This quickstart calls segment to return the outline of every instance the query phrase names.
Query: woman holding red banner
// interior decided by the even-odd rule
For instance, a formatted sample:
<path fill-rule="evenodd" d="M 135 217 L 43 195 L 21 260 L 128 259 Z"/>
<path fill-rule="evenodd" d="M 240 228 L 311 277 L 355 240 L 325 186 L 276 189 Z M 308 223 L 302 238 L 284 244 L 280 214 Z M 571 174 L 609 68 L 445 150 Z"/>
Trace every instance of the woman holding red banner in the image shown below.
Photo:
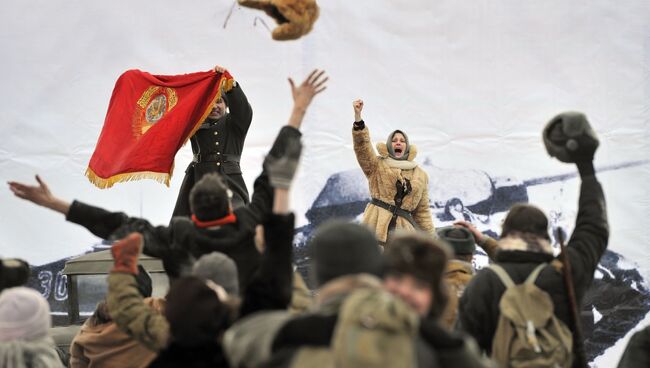
<path fill-rule="evenodd" d="M 361 117 L 363 106 L 363 100 L 355 100 L 353 104 L 355 119 L 353 127 L 353 144 L 356 157 L 360 166 L 368 180 L 371 201 L 365 209 L 362 222 L 370 226 L 374 231 L 381 245 L 386 243 L 391 233 L 396 229 L 404 229 L 408 230 L 417 229 L 433 234 L 435 230 L 429 205 L 428 194 L 428 175 L 413 161 L 417 153 L 415 145 L 410 144 L 407 136 L 402 130 L 395 130 L 389 135 L 386 143 L 377 143 L 378 156 L 371 146 L 369 131 Z"/>
<path fill-rule="evenodd" d="M 228 186 L 232 193 L 232 206 L 237 208 L 249 203 L 249 194 L 243 178 L 240 166 L 240 159 L 246 136 L 252 120 L 252 109 L 243 91 L 238 83 L 234 81 L 232 89 L 222 94 L 220 99 L 215 102 L 213 107 L 206 119 L 190 139 L 192 150 L 194 155 L 192 161 L 186 169 L 184 178 L 172 216 L 190 216 L 189 194 L 195 183 L 208 173 L 219 172 L 227 181 Z M 214 71 L 218 73 L 223 73 L 227 70 L 220 66 L 215 66 Z"/>

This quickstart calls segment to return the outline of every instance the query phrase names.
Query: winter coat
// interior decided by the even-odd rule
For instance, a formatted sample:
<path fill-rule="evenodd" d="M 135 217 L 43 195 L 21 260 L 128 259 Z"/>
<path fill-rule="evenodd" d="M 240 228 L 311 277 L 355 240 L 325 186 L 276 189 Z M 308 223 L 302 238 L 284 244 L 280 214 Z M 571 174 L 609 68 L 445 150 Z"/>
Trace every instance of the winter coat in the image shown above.
<path fill-rule="evenodd" d="M 416 165 L 410 169 L 402 169 L 396 166 L 413 165 L 413 161 L 417 154 L 416 146 L 411 144 L 407 160 L 403 161 L 394 160 L 389 157 L 387 148 L 385 143 L 377 143 L 378 157 L 372 148 L 368 129 L 365 125 L 362 129 L 353 129 L 353 142 L 355 154 L 361 168 L 368 180 L 369 190 L 371 197 L 395 206 L 395 197 L 397 193 L 396 184 L 398 180 L 402 182 L 409 181 L 413 190 L 403 198 L 401 208 L 411 213 L 415 222 L 421 230 L 434 234 L 435 230 L 429 205 L 428 188 L 428 177 L 425 171 Z M 369 203 L 365 209 L 362 222 L 374 229 L 376 236 L 380 242 L 385 243 L 388 235 L 388 230 L 393 214 L 385 209 Z M 413 224 L 399 215 L 396 220 L 395 229 L 413 229 Z"/>
<path fill-rule="evenodd" d="M 587 176 L 582 180 L 578 210 L 574 231 L 567 245 L 566 250 L 572 269 L 572 275 L 578 306 L 592 282 L 596 268 L 602 255 L 606 250 L 609 233 L 604 196 L 601 186 L 594 176 Z M 495 273 L 488 269 L 483 269 L 477 273 L 466 288 L 460 301 L 459 316 L 460 327 L 474 337 L 482 349 L 490 355 L 499 314 L 499 302 L 506 288 Z M 522 283 L 538 264 L 554 261 L 553 254 L 531 250 L 540 248 L 538 244 L 533 245 L 520 238 L 508 237 L 499 241 L 500 250 L 496 255 L 496 262 L 503 267 L 516 284 Z M 535 283 L 541 289 L 549 294 L 553 302 L 555 315 L 571 328 L 569 303 L 562 275 L 557 260 L 542 270 Z"/>
<path fill-rule="evenodd" d="M 442 325 L 453 330 L 456 323 L 458 312 L 458 307 L 459 301 L 465 289 L 475 274 L 474 268 L 472 264 L 458 259 L 453 259 L 448 262 L 445 277 L 445 282 L 447 283 L 449 291 L 449 298 L 448 303 L 441 319 Z M 486 252 L 491 261 L 495 261 L 497 252 L 499 248 L 498 242 L 493 238 L 486 236 L 484 241 L 478 245 Z"/>
<path fill-rule="evenodd" d="M 464 291 L 475 273 L 471 263 L 466 262 L 454 259 L 453 259 L 448 262 L 445 277 L 445 281 L 448 287 L 449 297 L 448 303 L 442 317 L 441 324 L 451 330 L 455 324 L 458 312 L 458 302 Z"/>
<path fill-rule="evenodd" d="M 198 129 L 190 139 L 193 153 L 196 157 L 187 167 L 172 216 L 191 216 L 189 194 L 195 183 L 199 181 L 205 174 L 217 172 L 223 174 L 229 187 L 233 193 L 233 206 L 236 208 L 249 203 L 249 194 L 242 173 L 239 161 L 242 153 L 244 144 L 252 119 L 252 109 L 244 93 L 239 84 L 235 83 L 232 89 L 224 94 L 230 112 L 218 120 L 207 119 Z"/>
<path fill-rule="evenodd" d="M 117 367 L 147 367 L 156 356 L 156 353 L 150 350 L 132 338 L 126 333 L 119 329 L 115 323 L 111 322 L 91 326 L 88 319 L 86 320 L 78 333 L 74 338 L 70 347 L 70 368 Z"/>

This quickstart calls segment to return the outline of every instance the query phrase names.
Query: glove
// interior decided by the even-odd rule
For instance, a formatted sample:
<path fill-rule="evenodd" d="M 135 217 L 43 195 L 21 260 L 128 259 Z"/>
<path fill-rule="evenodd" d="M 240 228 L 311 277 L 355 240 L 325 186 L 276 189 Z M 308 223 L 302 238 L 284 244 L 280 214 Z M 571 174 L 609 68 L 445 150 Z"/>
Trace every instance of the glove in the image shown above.
<path fill-rule="evenodd" d="M 287 143 L 284 154 L 280 157 L 277 158 L 271 155 L 267 156 L 265 164 L 271 186 L 278 189 L 289 189 L 292 180 L 295 174 L 300 158 L 302 147 L 299 139 L 289 139 Z"/>
<path fill-rule="evenodd" d="M 125 237 L 112 246 L 111 251 L 114 261 L 114 266 L 111 271 L 112 272 L 129 273 L 127 274 L 138 275 L 138 260 L 142 247 L 142 235 L 139 233 L 132 233 Z"/>

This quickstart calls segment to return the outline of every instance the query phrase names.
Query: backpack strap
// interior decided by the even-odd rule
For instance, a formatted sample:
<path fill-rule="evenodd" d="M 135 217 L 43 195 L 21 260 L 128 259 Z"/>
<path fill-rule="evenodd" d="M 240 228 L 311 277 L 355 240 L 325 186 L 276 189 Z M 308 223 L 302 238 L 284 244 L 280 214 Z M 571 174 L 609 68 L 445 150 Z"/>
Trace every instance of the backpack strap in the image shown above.
<path fill-rule="evenodd" d="M 537 266 L 530 274 L 527 278 L 524 283 L 527 284 L 534 284 L 539 274 L 548 264 L 549 263 L 542 263 Z"/>
<path fill-rule="evenodd" d="M 506 289 L 515 286 L 514 282 L 511 278 L 507 273 L 504 268 L 499 265 L 495 263 L 489 266 L 488 269 L 492 270 L 506 287 Z"/>
<path fill-rule="evenodd" d="M 499 278 L 504 285 L 509 288 L 515 285 L 513 281 L 503 267 L 497 264 L 491 264 L 488 268 L 492 270 Z M 542 269 L 549 265 L 546 263 L 542 263 L 537 266 L 529 275 L 525 281 L 524 284 L 534 284 L 534 283 Z"/>

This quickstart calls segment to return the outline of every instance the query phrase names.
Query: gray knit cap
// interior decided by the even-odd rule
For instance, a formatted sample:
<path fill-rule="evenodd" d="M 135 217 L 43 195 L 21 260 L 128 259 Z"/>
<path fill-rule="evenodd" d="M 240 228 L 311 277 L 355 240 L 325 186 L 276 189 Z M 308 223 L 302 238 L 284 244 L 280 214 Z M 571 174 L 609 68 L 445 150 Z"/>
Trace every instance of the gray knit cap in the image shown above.
<path fill-rule="evenodd" d="M 206 254 L 199 258 L 193 266 L 193 275 L 205 280 L 210 280 L 223 287 L 226 292 L 231 295 L 239 295 L 239 289 L 237 267 L 233 260 L 223 253 L 217 251 L 207 254 Z"/>

